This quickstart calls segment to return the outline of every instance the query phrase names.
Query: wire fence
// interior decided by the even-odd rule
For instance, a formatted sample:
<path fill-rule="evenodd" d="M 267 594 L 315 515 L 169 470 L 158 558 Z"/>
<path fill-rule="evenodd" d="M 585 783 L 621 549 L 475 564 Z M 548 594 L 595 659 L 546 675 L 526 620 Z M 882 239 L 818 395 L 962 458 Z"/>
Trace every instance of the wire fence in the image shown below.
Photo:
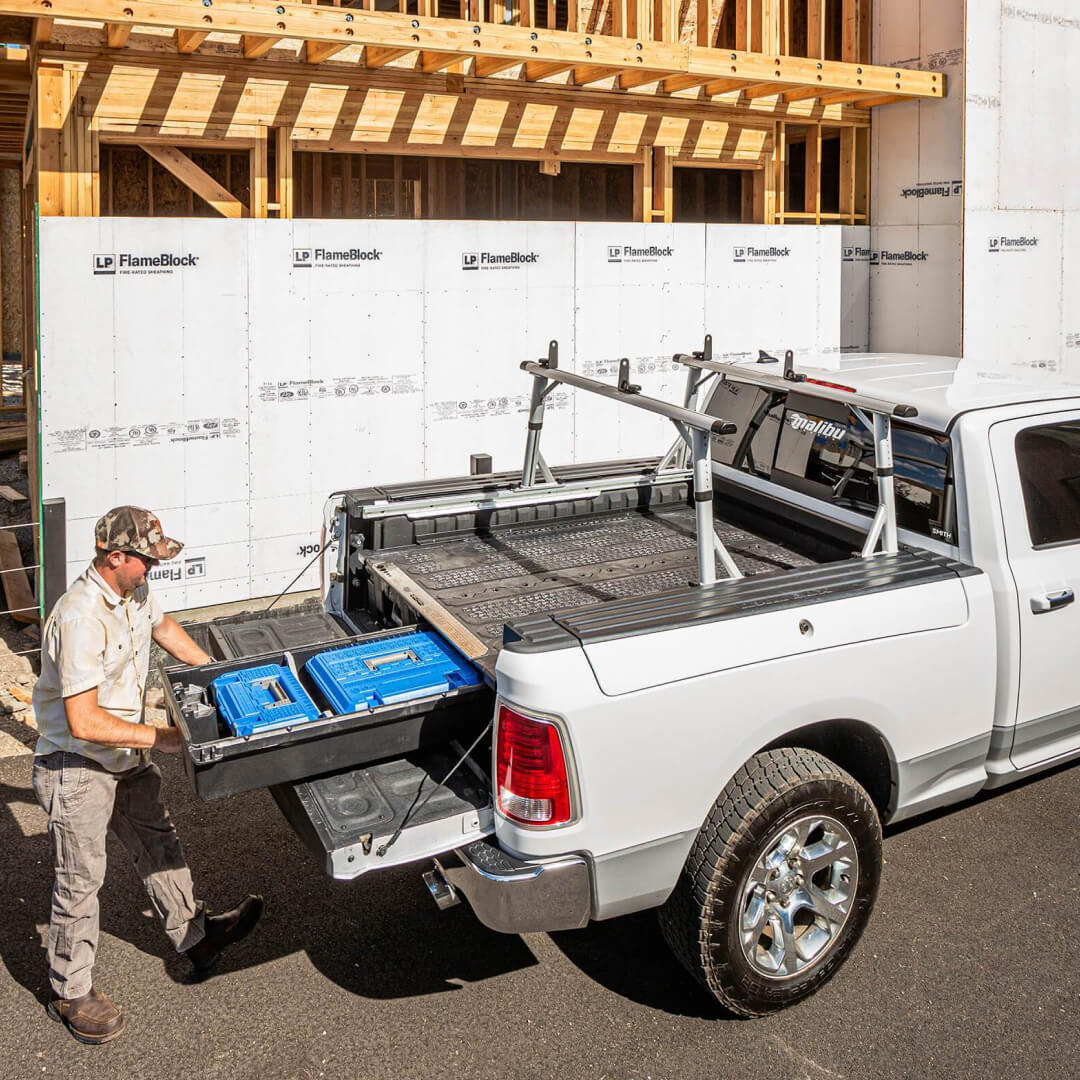
<path fill-rule="evenodd" d="M 0 613 L 28 626 L 41 624 L 41 585 L 43 578 L 43 564 L 40 560 L 28 566 L 23 565 L 0 570 L 0 578 L 4 579 L 3 595 L 5 603 L 15 603 L 19 606 L 0 609 Z M 14 531 L 22 529 L 30 529 L 38 540 L 40 526 L 38 522 L 26 522 L 0 526 L 0 531 Z M 36 647 L 23 650 L 11 650 L 13 655 L 24 656 L 39 654 L 41 650 L 40 643 Z M 17 580 L 9 587 L 6 580 L 6 575 L 23 574 L 25 589 L 21 588 Z M 34 619 L 26 618 L 20 619 L 16 616 L 27 616 L 32 612 L 38 616 Z M 36 598 L 36 602 L 28 605 L 23 601 Z M 38 542 L 34 548 L 40 552 L 43 546 Z"/>

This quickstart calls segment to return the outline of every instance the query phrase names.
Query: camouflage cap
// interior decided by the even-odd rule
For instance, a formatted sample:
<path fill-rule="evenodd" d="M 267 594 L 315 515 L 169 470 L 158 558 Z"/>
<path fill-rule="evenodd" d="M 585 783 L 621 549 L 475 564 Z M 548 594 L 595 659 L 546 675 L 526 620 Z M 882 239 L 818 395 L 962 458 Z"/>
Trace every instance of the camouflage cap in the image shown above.
<path fill-rule="evenodd" d="M 174 558 L 184 548 L 182 543 L 165 536 L 159 519 L 150 510 L 128 505 L 112 509 L 99 519 L 95 527 L 95 541 L 98 548 L 105 551 L 120 551 L 134 553 L 162 561 Z"/>

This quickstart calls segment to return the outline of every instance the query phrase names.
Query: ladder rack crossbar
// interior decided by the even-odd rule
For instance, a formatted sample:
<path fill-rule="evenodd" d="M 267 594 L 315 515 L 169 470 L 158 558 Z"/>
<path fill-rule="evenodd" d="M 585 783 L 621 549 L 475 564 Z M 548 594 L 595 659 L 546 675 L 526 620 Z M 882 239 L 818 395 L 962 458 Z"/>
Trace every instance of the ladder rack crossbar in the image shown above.
<path fill-rule="evenodd" d="M 794 392 L 850 406 L 861 408 L 868 412 L 904 419 L 912 418 L 918 415 L 918 410 L 914 405 L 864 394 L 838 386 L 829 386 L 802 376 L 792 379 L 757 371 L 748 366 L 721 363 L 685 354 L 677 354 L 674 358 L 676 362 L 697 370 L 730 377 L 740 382 L 785 393 Z"/>

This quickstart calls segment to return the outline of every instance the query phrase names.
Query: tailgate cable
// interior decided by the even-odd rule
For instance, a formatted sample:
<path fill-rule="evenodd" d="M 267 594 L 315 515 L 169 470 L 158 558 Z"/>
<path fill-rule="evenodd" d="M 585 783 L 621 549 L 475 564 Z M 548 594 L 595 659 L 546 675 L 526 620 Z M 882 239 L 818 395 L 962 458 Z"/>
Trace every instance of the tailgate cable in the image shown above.
<path fill-rule="evenodd" d="M 443 786 L 466 761 L 484 736 L 491 731 L 493 721 L 490 720 L 469 747 L 438 784 L 436 785 L 418 802 L 419 797 L 428 776 L 423 777 L 414 797 L 413 804 L 406 813 L 401 823 L 387 841 L 376 849 L 376 857 L 383 857 L 389 849 L 399 838 L 411 817 L 421 809 L 433 794 Z"/>

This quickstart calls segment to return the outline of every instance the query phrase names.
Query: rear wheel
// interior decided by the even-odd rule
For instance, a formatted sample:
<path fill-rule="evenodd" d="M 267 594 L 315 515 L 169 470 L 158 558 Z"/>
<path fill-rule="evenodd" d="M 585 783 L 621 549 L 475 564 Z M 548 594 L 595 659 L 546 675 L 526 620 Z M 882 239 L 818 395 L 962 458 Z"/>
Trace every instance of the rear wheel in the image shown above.
<path fill-rule="evenodd" d="M 735 775 L 713 807 L 692 848 L 674 892 L 659 913 L 664 936 L 684 965 L 729 1010 L 747 1016 L 763 1015 L 795 1003 L 812 994 L 838 970 L 863 931 L 877 893 L 881 863 L 881 829 L 876 810 L 864 789 L 848 774 L 820 754 L 805 749 L 782 749 L 757 754 Z"/>

